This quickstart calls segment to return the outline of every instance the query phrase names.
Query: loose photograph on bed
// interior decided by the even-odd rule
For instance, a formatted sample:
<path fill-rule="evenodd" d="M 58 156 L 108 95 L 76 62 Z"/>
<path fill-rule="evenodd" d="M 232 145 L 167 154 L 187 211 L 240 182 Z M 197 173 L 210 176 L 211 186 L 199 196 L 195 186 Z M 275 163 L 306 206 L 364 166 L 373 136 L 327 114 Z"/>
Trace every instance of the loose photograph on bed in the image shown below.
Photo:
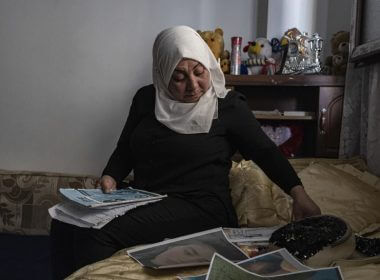
<path fill-rule="evenodd" d="M 182 267 L 202 265 L 208 265 L 211 261 L 213 254 L 216 252 L 232 261 L 240 261 L 248 258 L 246 254 L 239 248 L 228 240 L 220 227 L 215 229 L 209 230 L 164 241 L 135 249 L 128 250 L 127 253 L 144 267 L 148 267 L 156 269 L 178 267 Z"/>

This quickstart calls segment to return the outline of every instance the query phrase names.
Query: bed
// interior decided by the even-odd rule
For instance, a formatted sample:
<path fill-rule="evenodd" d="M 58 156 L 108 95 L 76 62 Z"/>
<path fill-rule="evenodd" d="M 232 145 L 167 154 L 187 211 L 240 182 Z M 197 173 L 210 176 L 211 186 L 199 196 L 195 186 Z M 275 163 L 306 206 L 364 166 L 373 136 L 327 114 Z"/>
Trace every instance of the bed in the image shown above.
<path fill-rule="evenodd" d="M 331 214 L 344 219 L 350 226 L 355 234 L 371 238 L 380 238 L 380 182 L 379 178 L 368 172 L 364 161 L 359 158 L 355 158 L 343 160 L 335 159 L 309 159 L 290 159 L 291 163 L 297 172 L 310 196 L 318 203 L 322 210 L 322 214 Z M 277 186 L 251 161 L 234 162 L 230 174 L 230 181 L 231 195 L 238 217 L 240 227 L 256 227 L 280 225 L 284 225 L 290 222 L 292 217 L 291 208 L 292 200 Z M 126 254 L 126 249 L 119 251 L 111 257 L 99 262 L 83 267 L 68 277 L 69 280 L 80 279 L 129 279 L 133 280 L 152 279 L 175 279 L 177 275 L 196 275 L 207 271 L 208 267 L 201 267 L 163 270 L 159 271 L 143 268 Z M 356 251 L 350 257 L 343 259 L 336 259 L 332 256 L 331 266 L 339 265 L 346 280 L 361 279 L 367 280 L 380 279 L 380 255 L 370 257 Z"/>

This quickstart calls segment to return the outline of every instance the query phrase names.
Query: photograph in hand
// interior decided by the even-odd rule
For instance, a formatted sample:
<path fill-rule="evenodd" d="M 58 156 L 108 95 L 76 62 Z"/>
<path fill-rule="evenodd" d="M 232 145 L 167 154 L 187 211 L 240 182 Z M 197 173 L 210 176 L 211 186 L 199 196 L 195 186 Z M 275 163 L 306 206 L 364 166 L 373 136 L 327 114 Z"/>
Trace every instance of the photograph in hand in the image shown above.
<path fill-rule="evenodd" d="M 110 193 L 105 193 L 100 189 L 78 189 L 60 188 L 60 192 L 64 197 L 70 201 L 77 203 L 82 206 L 93 208 L 105 207 L 108 206 L 124 204 L 146 201 L 161 199 L 167 196 L 163 195 L 129 187 L 130 188 L 121 189 L 114 191 Z"/>

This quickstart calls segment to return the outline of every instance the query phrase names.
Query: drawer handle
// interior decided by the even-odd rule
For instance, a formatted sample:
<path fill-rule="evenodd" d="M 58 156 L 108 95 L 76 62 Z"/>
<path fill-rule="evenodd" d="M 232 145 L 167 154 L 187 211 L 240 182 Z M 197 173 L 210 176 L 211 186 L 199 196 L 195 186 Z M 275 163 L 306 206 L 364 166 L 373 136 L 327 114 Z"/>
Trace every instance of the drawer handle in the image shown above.
<path fill-rule="evenodd" d="M 320 119 L 320 134 L 326 134 L 325 126 L 326 124 L 326 116 L 327 110 L 326 108 L 322 108 L 321 110 Z"/>

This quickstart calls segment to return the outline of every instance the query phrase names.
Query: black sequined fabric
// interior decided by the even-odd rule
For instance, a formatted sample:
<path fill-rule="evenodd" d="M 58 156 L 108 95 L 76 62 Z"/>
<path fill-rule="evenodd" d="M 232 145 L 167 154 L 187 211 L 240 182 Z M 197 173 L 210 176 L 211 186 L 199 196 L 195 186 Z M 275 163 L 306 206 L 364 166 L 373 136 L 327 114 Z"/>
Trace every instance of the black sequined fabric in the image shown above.
<path fill-rule="evenodd" d="M 360 236 L 356 235 L 358 236 L 355 236 L 356 242 L 356 250 L 367 256 L 371 257 L 373 256 L 380 255 L 380 238 L 368 238 Z"/>
<path fill-rule="evenodd" d="M 334 244 L 344 236 L 348 229 L 347 225 L 343 220 L 333 216 L 321 215 L 322 216 L 311 217 L 298 221 L 290 223 L 276 230 L 272 235 L 270 239 L 270 242 L 278 247 L 285 248 L 294 256 L 300 260 L 306 260 L 321 250 L 326 246 Z"/>

